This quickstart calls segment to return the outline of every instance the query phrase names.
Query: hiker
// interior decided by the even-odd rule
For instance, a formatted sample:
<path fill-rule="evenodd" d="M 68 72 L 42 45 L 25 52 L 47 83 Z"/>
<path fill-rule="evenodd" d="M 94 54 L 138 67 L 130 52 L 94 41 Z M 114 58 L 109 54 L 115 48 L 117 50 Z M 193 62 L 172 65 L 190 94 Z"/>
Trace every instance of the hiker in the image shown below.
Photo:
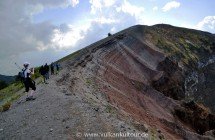
<path fill-rule="evenodd" d="M 57 75 L 59 73 L 60 65 L 61 64 L 56 63 L 56 65 Z"/>
<path fill-rule="evenodd" d="M 30 63 L 26 62 L 23 64 L 24 68 L 24 72 L 23 70 L 24 75 L 24 79 L 25 91 L 27 92 L 27 96 L 26 101 L 32 100 L 37 99 L 33 97 L 34 93 L 36 89 L 35 80 L 34 82 L 31 78 L 31 75 L 35 74 L 34 73 L 34 68 L 29 68 Z M 32 89 L 30 93 L 29 92 L 29 88 L 30 88 Z"/>
<path fill-rule="evenodd" d="M 45 73 L 45 77 L 47 81 L 49 78 L 49 65 L 48 67 L 47 62 L 44 67 Z"/>
<path fill-rule="evenodd" d="M 54 75 L 54 63 L 52 61 L 51 66 L 51 75 Z"/>
<path fill-rule="evenodd" d="M 39 70 L 39 73 L 42 75 L 44 83 L 47 84 L 49 84 L 46 82 L 46 78 L 45 74 L 46 74 L 44 66 L 42 65 Z"/>

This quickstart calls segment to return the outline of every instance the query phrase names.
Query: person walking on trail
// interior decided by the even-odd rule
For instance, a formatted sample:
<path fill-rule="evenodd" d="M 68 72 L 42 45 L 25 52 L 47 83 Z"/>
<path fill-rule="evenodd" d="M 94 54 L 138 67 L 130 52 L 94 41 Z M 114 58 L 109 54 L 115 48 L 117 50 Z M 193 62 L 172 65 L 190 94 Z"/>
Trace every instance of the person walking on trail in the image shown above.
<path fill-rule="evenodd" d="M 54 63 L 52 61 L 51 66 L 51 75 L 54 75 Z"/>
<path fill-rule="evenodd" d="M 57 75 L 59 72 L 60 66 L 57 62 L 56 65 Z"/>
<path fill-rule="evenodd" d="M 47 62 L 44 67 L 45 71 L 45 76 L 47 81 L 49 78 L 49 65 L 48 67 Z"/>
<path fill-rule="evenodd" d="M 34 68 L 29 68 L 30 63 L 26 62 L 23 64 L 24 68 L 23 72 L 24 74 L 24 79 L 25 91 L 27 92 L 27 96 L 26 101 L 33 100 L 37 99 L 34 97 L 33 98 L 34 94 L 34 93 L 36 89 L 35 81 L 31 79 L 31 75 L 35 74 L 34 73 Z M 30 87 L 32 90 L 29 92 Z"/>
<path fill-rule="evenodd" d="M 43 81 L 45 84 L 49 84 L 46 82 L 46 78 L 45 74 L 46 74 L 44 66 L 42 65 L 39 70 L 39 72 L 42 76 L 43 77 Z"/>

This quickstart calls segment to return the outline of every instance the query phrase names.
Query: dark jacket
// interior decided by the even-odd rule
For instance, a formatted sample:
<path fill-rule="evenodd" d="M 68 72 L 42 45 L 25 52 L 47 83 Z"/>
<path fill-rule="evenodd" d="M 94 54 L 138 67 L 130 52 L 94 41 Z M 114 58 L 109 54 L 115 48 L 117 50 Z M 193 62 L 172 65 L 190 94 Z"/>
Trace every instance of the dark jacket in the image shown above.
<path fill-rule="evenodd" d="M 49 66 L 46 64 L 44 67 L 45 73 L 48 73 L 49 71 Z"/>
<path fill-rule="evenodd" d="M 41 75 L 45 75 L 46 74 L 45 67 L 43 66 L 41 66 L 39 70 L 39 72 Z"/>

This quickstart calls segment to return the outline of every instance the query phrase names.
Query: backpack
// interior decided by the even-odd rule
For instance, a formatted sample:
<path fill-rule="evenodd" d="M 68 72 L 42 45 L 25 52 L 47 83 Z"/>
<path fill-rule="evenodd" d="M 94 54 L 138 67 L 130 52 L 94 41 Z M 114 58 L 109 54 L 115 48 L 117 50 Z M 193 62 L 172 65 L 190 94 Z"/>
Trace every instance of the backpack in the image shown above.
<path fill-rule="evenodd" d="M 25 70 L 27 69 L 21 69 L 23 70 L 19 72 L 18 75 L 18 79 L 22 82 L 24 82 L 25 78 Z"/>

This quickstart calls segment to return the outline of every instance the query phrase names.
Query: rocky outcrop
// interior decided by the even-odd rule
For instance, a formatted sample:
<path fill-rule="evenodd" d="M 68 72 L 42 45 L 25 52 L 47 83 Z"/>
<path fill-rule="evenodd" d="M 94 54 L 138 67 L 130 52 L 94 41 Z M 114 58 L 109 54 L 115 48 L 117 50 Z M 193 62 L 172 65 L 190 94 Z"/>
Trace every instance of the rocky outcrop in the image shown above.
<path fill-rule="evenodd" d="M 159 63 L 157 68 L 158 70 L 163 72 L 162 76 L 157 79 L 153 79 L 152 84 L 153 87 L 160 92 L 167 96 L 177 100 L 180 100 L 185 98 L 184 81 L 185 77 L 184 76 L 181 67 L 180 69 L 177 63 L 172 61 L 167 57 L 165 60 Z"/>
<path fill-rule="evenodd" d="M 180 117 L 178 118 L 180 119 L 187 124 L 189 124 L 193 127 L 192 128 L 196 130 L 196 132 L 202 135 L 203 134 L 207 131 L 215 129 L 215 115 L 211 114 L 211 112 L 206 108 L 202 105 L 198 104 L 193 101 L 185 103 L 184 104 L 183 102 L 181 108 L 176 108 L 175 111 L 176 116 Z"/>
<path fill-rule="evenodd" d="M 194 100 L 202 103 L 208 107 L 209 107 L 212 112 L 215 112 L 215 101 L 214 103 L 215 95 L 214 93 L 215 89 L 214 85 L 215 81 L 215 61 L 214 63 L 215 57 L 213 56 L 208 59 L 200 62 L 199 61 L 197 70 L 194 70 L 187 75 L 185 79 L 185 92 L 186 98 Z"/>
<path fill-rule="evenodd" d="M 215 95 L 215 85 L 214 87 L 215 79 L 215 63 L 212 63 L 202 68 L 199 74 L 199 83 L 197 85 L 197 91 L 194 97 L 197 100 L 203 103 L 211 109 L 211 111 L 215 112 L 215 101 L 214 103 Z"/>

